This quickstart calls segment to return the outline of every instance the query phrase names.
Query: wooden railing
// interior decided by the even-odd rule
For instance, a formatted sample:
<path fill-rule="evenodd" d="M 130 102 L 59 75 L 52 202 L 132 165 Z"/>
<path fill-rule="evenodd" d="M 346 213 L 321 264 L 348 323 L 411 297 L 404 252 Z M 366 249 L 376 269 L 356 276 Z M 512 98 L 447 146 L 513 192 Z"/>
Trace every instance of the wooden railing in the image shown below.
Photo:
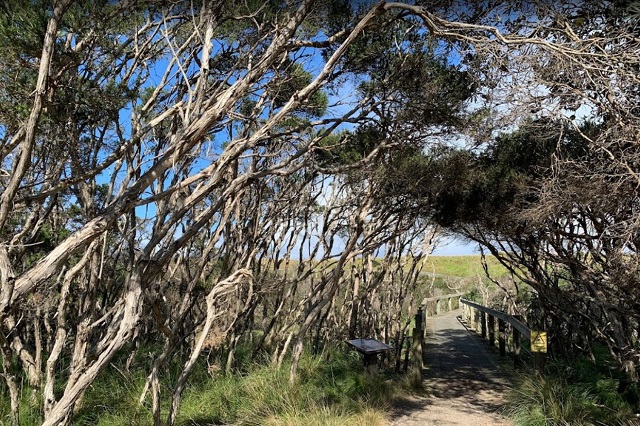
<path fill-rule="evenodd" d="M 419 309 L 423 310 L 427 316 L 432 316 L 441 314 L 459 308 L 460 304 L 459 302 L 463 294 L 461 293 L 453 293 L 455 294 L 450 294 L 432 297 L 423 299 Z"/>
<path fill-rule="evenodd" d="M 531 342 L 532 330 L 517 316 L 513 316 L 500 311 L 495 310 L 471 301 L 461 298 L 460 302 L 463 308 L 463 314 L 465 319 L 472 329 L 481 334 L 482 338 L 488 339 L 490 345 L 495 347 L 496 323 L 497 318 L 497 323 L 499 354 L 506 357 L 507 327 L 507 323 L 512 334 L 513 349 L 512 353 L 514 361 L 514 366 L 518 367 L 522 365 L 522 337 Z M 541 371 L 544 365 L 545 357 L 545 352 L 532 352 L 535 370 Z"/>

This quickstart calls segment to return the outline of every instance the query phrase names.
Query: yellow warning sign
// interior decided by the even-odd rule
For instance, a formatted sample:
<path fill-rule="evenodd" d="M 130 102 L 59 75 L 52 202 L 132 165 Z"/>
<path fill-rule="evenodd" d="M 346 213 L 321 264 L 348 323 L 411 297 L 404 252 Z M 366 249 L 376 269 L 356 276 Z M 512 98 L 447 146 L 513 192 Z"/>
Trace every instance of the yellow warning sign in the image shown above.
<path fill-rule="evenodd" d="M 547 333 L 544 331 L 531 331 L 531 352 L 536 352 L 547 353 Z"/>

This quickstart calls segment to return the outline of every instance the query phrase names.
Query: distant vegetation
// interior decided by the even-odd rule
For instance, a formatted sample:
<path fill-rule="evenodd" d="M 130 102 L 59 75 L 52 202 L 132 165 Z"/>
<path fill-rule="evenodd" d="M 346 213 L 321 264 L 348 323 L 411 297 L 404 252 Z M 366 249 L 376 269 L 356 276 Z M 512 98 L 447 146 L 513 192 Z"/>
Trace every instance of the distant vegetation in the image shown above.
<path fill-rule="evenodd" d="M 482 262 L 481 255 L 466 255 L 464 256 L 429 256 L 424 267 L 424 272 L 432 272 L 439 275 L 443 275 L 467 278 L 474 277 L 485 277 L 485 271 Z M 494 277 L 501 277 L 509 273 L 498 261 L 494 256 L 486 256 L 489 273 Z"/>

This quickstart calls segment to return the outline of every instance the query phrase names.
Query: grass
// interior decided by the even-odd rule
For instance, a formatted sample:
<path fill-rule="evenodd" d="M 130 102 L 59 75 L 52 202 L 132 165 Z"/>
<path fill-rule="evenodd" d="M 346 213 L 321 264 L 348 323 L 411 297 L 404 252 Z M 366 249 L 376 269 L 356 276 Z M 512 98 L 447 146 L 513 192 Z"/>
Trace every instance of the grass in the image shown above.
<path fill-rule="evenodd" d="M 479 276 L 484 277 L 485 273 L 482 264 L 480 255 L 467 255 L 465 256 L 429 256 L 425 264 L 424 271 L 434 273 L 438 275 L 442 275 L 466 278 Z M 487 256 L 487 262 L 489 267 L 489 271 L 494 277 L 499 277 L 507 274 L 506 269 L 492 256 Z"/>
<path fill-rule="evenodd" d="M 513 422 L 514 426 L 539 426 L 574 425 L 578 426 L 603 425 L 627 425 L 638 424 L 633 412 L 638 410 L 639 391 L 636 384 L 630 382 L 625 375 L 613 367 L 605 348 L 594 348 L 595 363 L 586 358 L 580 358 L 569 361 L 550 363 L 543 376 L 532 374 L 522 376 L 516 389 L 510 394 L 505 413 Z"/>
<path fill-rule="evenodd" d="M 292 425 L 385 424 L 384 407 L 388 397 L 394 393 L 395 385 L 382 376 L 371 378 L 364 374 L 359 357 L 346 353 L 337 353 L 329 360 L 307 356 L 301 362 L 297 379 L 292 385 L 289 380 L 287 367 L 278 370 L 271 366 L 253 366 L 248 374 L 222 377 L 214 381 L 214 386 L 200 385 L 193 386 L 185 394 L 179 424 L 199 426 L 213 422 L 219 424 L 258 425 Z"/>
<path fill-rule="evenodd" d="M 373 378 L 365 374 L 360 356 L 356 353 L 336 350 L 322 357 L 304 356 L 298 368 L 298 376 L 294 383 L 290 383 L 287 364 L 280 369 L 266 364 L 246 364 L 242 371 L 233 374 L 209 376 L 205 362 L 197 365 L 184 392 L 177 420 L 177 426 L 198 426 L 228 424 L 252 426 L 257 425 L 319 425 L 374 426 L 387 424 L 386 413 L 389 402 L 405 383 L 383 373 Z M 87 391 L 71 422 L 75 426 L 148 426 L 153 425 L 150 394 L 142 406 L 138 406 L 138 400 L 145 384 L 146 372 L 141 367 L 128 372 L 111 365 Z M 166 419 L 168 401 L 173 383 L 176 379 L 179 363 L 177 362 L 161 377 L 162 419 Z M 26 399 L 22 407 L 29 410 L 21 417 L 21 425 L 28 426 L 41 424 L 37 407 L 30 407 Z M 0 425 L 10 424 L 8 395 L 0 393 Z"/>
<path fill-rule="evenodd" d="M 481 255 L 464 255 L 460 256 L 429 256 L 425 262 L 424 271 L 428 273 L 434 273 L 437 275 L 450 276 L 464 278 L 472 278 L 478 276 L 485 276 L 481 260 Z M 492 256 L 488 255 L 486 257 L 489 268 L 489 272 L 494 276 L 499 277 L 507 274 L 507 270 Z M 293 272 L 298 266 L 300 261 L 291 259 L 289 269 Z M 355 262 L 360 263 L 362 259 L 356 259 Z M 314 266 L 326 266 L 317 263 Z M 377 259 L 374 259 L 375 266 Z M 310 262 L 308 259 L 303 262 Z"/>
<path fill-rule="evenodd" d="M 516 390 L 511 394 L 508 407 L 504 412 L 513 422 L 514 426 L 580 425 L 595 425 L 597 421 L 608 420 L 605 424 L 612 424 L 608 413 L 598 407 L 596 396 L 590 388 L 571 386 L 564 380 L 560 378 L 531 376 L 523 379 Z"/>

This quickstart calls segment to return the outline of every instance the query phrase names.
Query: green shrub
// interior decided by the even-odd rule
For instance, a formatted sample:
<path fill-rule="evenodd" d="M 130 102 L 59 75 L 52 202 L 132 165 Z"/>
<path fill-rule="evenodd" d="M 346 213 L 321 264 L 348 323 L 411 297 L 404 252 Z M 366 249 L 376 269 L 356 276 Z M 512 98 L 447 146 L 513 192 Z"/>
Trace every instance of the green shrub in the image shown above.
<path fill-rule="evenodd" d="M 629 419 L 631 411 L 621 398 L 617 397 L 616 382 L 603 380 L 597 382 L 595 386 L 583 383 L 579 384 L 568 383 L 566 379 L 559 377 L 529 375 L 522 378 L 518 386 L 510 395 L 505 414 L 512 419 L 514 426 L 566 426 L 609 425 L 624 424 L 625 419 Z"/>
<path fill-rule="evenodd" d="M 329 360 L 318 357 L 304 356 L 300 363 L 296 380 L 290 384 L 288 365 L 280 369 L 269 365 L 253 365 L 245 375 L 236 374 L 216 378 L 207 384 L 199 384 L 185 391 L 180 416 L 182 426 L 228 423 L 243 425 L 286 425 L 290 424 L 335 425 L 383 424 L 377 420 L 385 417 L 380 409 L 393 391 L 393 385 L 382 377 L 369 377 L 363 372 L 361 360 L 349 353 L 336 353 Z"/>
<path fill-rule="evenodd" d="M 352 351 L 335 350 L 321 356 L 304 355 L 299 364 L 297 378 L 292 384 L 289 380 L 289 364 L 279 369 L 267 363 L 250 363 L 244 359 L 236 372 L 227 375 L 214 371 L 213 378 L 204 359 L 198 362 L 194 368 L 184 391 L 176 423 L 181 426 L 201 426 L 219 424 L 258 425 L 338 425 L 357 426 L 385 424 L 385 407 L 399 385 L 383 372 L 374 378 L 365 374 L 360 355 Z M 78 426 L 149 426 L 153 424 L 150 394 L 141 407 L 138 402 L 146 381 L 148 364 L 128 371 L 118 367 L 121 362 L 113 362 L 88 389 L 77 407 L 71 424 Z M 162 403 L 161 412 L 162 420 L 166 419 L 170 394 L 183 363 L 177 359 L 161 373 L 160 384 Z M 21 406 L 21 425 L 34 426 L 41 423 L 40 404 L 30 402 L 31 391 L 25 388 Z M 10 408 L 8 396 L 3 392 L 0 396 L 0 425 L 10 424 Z"/>
<path fill-rule="evenodd" d="M 562 374 L 566 377 L 569 384 L 582 385 L 588 386 L 594 393 L 598 399 L 598 403 L 616 411 L 628 413 L 638 410 L 638 402 L 639 396 L 637 384 L 630 381 L 628 376 L 618 368 L 617 363 L 613 360 L 609 351 L 605 346 L 595 345 L 592 349 L 593 359 L 582 357 L 575 360 L 568 366 L 562 364 L 552 365 L 551 374 Z"/>

